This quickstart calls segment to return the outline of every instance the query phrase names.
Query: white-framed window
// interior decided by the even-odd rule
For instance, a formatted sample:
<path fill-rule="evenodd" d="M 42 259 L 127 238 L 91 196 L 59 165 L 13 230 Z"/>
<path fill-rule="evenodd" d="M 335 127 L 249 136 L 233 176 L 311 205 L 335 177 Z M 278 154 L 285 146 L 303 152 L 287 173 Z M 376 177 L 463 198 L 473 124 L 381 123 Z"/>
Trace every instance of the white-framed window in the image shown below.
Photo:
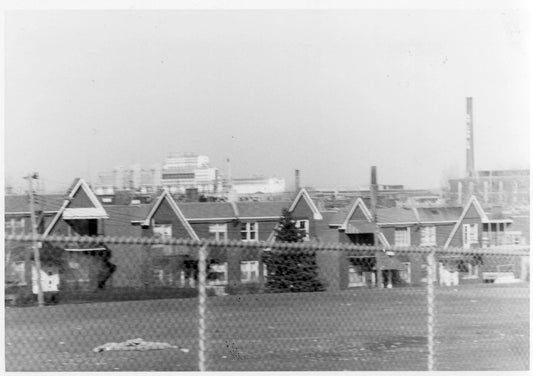
<path fill-rule="evenodd" d="M 24 234 L 25 230 L 25 220 L 24 218 L 16 219 L 12 218 L 8 220 L 5 220 L 5 234 L 7 235 L 12 234 L 10 235 Z"/>
<path fill-rule="evenodd" d="M 478 236 L 479 238 L 478 229 L 478 224 L 463 224 L 463 247 L 466 248 L 470 248 L 471 245 L 479 243 L 478 242 Z"/>
<path fill-rule="evenodd" d="M 400 246 L 409 246 L 410 244 L 410 229 L 407 227 L 404 227 L 400 228 L 395 228 L 395 245 Z"/>
<path fill-rule="evenodd" d="M 240 265 L 241 275 L 241 282 L 245 283 L 250 282 L 255 282 L 259 281 L 259 262 L 257 261 L 241 261 Z"/>
<path fill-rule="evenodd" d="M 400 277 L 403 281 L 407 283 L 411 283 L 411 263 L 409 262 L 402 262 L 402 267 L 403 267 L 400 271 Z"/>
<path fill-rule="evenodd" d="M 227 239 L 227 224 L 214 224 L 209 226 L 209 232 L 211 235 L 215 240 L 226 241 Z"/>
<path fill-rule="evenodd" d="M 305 230 L 305 235 L 303 239 L 305 241 L 311 240 L 310 239 L 309 234 L 309 220 L 295 220 L 295 223 L 296 227 L 301 229 Z"/>
<path fill-rule="evenodd" d="M 172 224 L 160 224 L 154 223 L 153 228 L 153 233 L 154 237 L 164 240 L 170 239 L 172 236 Z M 173 251 L 173 245 L 161 245 L 155 244 L 157 245 L 152 245 L 153 248 L 158 249 L 162 249 L 164 255 L 171 255 Z"/>
<path fill-rule="evenodd" d="M 348 276 L 349 280 L 348 281 L 348 287 L 357 287 L 364 286 L 365 282 L 364 277 L 364 273 L 361 265 L 350 265 L 349 267 Z"/>
<path fill-rule="evenodd" d="M 258 239 L 258 223 L 256 222 L 249 222 L 245 223 L 241 223 L 241 240 L 246 241 L 257 241 Z"/>
<path fill-rule="evenodd" d="M 420 232 L 421 236 L 421 240 L 420 245 L 423 246 L 435 246 L 436 244 L 436 227 L 434 226 L 422 226 Z"/>
<path fill-rule="evenodd" d="M 207 281 L 207 285 L 212 286 L 222 285 L 226 285 L 228 280 L 227 263 L 223 262 L 224 263 L 214 263 L 210 265 L 209 270 Z"/>
<path fill-rule="evenodd" d="M 153 227 L 153 231 L 154 237 L 160 238 L 163 239 L 168 239 L 172 237 L 172 225 L 170 224 L 160 224 L 154 223 Z"/>

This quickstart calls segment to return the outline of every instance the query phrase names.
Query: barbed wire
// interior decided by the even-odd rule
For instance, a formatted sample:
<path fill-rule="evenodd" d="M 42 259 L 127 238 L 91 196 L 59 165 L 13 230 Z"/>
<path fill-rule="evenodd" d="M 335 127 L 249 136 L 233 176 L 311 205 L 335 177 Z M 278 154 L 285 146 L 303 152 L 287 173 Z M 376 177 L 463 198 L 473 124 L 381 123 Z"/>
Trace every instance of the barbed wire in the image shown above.
<path fill-rule="evenodd" d="M 164 245 L 177 245 L 199 247 L 204 246 L 246 248 L 277 250 L 322 251 L 378 251 L 404 253 L 413 253 L 428 254 L 432 252 L 444 254 L 485 255 L 529 256 L 530 248 L 526 246 L 509 246 L 498 248 L 448 248 L 424 246 L 407 246 L 403 247 L 395 246 L 388 247 L 374 246 L 365 246 L 343 243 L 301 242 L 293 243 L 281 242 L 226 240 L 202 239 L 198 240 L 177 238 L 136 237 L 128 236 L 57 236 L 31 235 L 26 234 L 22 235 L 5 235 L 5 241 L 26 241 L 66 243 L 77 242 L 119 244 Z"/>

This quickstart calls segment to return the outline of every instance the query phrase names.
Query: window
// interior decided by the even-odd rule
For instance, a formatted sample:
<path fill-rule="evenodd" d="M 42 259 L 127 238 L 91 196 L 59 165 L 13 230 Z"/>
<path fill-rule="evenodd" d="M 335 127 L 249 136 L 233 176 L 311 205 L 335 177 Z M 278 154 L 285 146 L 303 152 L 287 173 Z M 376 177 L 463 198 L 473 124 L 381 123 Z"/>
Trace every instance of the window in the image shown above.
<path fill-rule="evenodd" d="M 463 224 L 463 247 L 465 248 L 469 248 L 473 244 L 477 244 L 478 242 L 478 224 Z"/>
<path fill-rule="evenodd" d="M 241 226 L 241 240 L 246 241 L 254 241 L 258 240 L 258 224 L 256 221 L 255 223 L 251 222 L 249 223 L 242 223 Z"/>
<path fill-rule="evenodd" d="M 305 235 L 302 239 L 306 241 L 310 240 L 309 235 L 309 220 L 296 220 L 295 223 L 297 228 L 299 228 L 305 230 Z"/>
<path fill-rule="evenodd" d="M 403 262 L 402 265 L 403 268 L 400 271 L 400 277 L 404 283 L 411 283 L 411 263 L 409 262 Z"/>
<path fill-rule="evenodd" d="M 241 282 L 245 283 L 250 282 L 257 282 L 259 279 L 259 262 L 257 261 L 241 261 L 240 265 L 241 273 Z"/>
<path fill-rule="evenodd" d="M 395 231 L 395 245 L 400 246 L 409 246 L 410 244 L 410 233 L 409 228 L 405 227 L 406 228 L 396 228 Z"/>
<path fill-rule="evenodd" d="M 226 241 L 227 239 L 227 225 L 225 224 L 215 224 L 209 226 L 209 232 L 215 240 Z"/>
<path fill-rule="evenodd" d="M 153 229 L 153 233 L 154 237 L 162 240 L 166 240 L 172 237 L 172 224 L 160 224 L 154 223 Z M 159 245 L 157 244 L 152 246 L 153 249 L 162 249 L 164 255 L 171 255 L 173 251 L 173 245 Z"/>
<path fill-rule="evenodd" d="M 6 218 L 5 223 L 5 234 L 7 235 L 12 234 L 10 235 L 24 234 L 25 232 L 25 219 L 21 218 L 17 220 L 12 218 L 13 219 L 7 220 Z"/>
<path fill-rule="evenodd" d="M 158 223 L 154 224 L 153 229 L 154 237 L 160 238 L 163 239 L 168 239 L 172 237 L 172 225 L 170 224 L 156 224 Z"/>
<path fill-rule="evenodd" d="M 211 286 L 222 285 L 227 285 L 227 263 L 225 262 L 223 263 L 212 263 L 209 267 L 209 271 L 207 277 L 207 285 Z"/>
<path fill-rule="evenodd" d="M 421 244 L 419 245 L 426 246 L 432 246 L 436 245 L 436 227 L 434 226 L 424 226 L 422 227 L 421 228 Z"/>

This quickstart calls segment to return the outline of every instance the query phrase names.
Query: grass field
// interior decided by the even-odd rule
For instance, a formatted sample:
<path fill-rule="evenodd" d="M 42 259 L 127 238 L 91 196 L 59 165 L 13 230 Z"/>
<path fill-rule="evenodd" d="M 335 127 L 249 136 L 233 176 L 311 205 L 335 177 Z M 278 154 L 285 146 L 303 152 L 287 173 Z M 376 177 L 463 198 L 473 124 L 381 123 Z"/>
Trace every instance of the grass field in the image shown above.
<path fill-rule="evenodd" d="M 249 371 L 272 370 L 296 371 L 345 370 L 427 370 L 427 298 L 423 288 L 399 288 L 390 290 L 361 289 L 331 293 L 268 294 L 216 297 L 209 297 L 207 309 L 207 369 L 214 371 Z M 5 308 L 5 351 L 7 371 L 190 371 L 198 369 L 197 299 L 168 299 L 162 300 L 61 305 L 43 307 Z M 484 285 L 436 288 L 435 370 L 529 370 L 529 288 L 527 284 L 504 285 Z M 93 348 L 107 342 L 118 342 L 139 337 L 149 341 L 167 342 L 190 350 L 171 349 L 147 351 L 112 351 L 94 354 Z"/>

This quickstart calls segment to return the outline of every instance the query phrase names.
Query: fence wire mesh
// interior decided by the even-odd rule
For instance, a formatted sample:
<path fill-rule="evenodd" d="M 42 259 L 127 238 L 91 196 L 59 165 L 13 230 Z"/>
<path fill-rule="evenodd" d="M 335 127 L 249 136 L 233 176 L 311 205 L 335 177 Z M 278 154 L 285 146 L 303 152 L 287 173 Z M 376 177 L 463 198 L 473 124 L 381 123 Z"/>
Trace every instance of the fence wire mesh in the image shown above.
<path fill-rule="evenodd" d="M 151 238 L 55 237 L 7 236 L 5 243 L 5 355 L 7 371 L 203 371 L 480 370 L 529 370 L 529 248 L 474 249 L 402 248 L 386 249 L 337 244 L 212 241 Z M 35 269 L 34 246 L 39 249 L 41 273 Z M 39 281 L 45 306 L 38 305 Z"/>

